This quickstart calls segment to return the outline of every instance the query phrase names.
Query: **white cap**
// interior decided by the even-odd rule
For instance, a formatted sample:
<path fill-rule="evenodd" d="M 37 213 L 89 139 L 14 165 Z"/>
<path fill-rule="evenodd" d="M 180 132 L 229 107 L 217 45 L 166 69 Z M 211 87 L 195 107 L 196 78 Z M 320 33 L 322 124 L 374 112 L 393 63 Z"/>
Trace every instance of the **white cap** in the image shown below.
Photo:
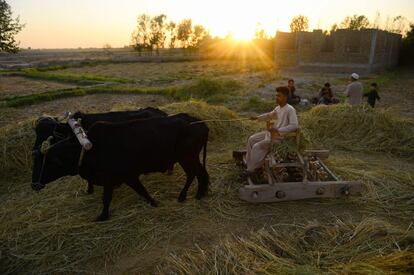
<path fill-rule="evenodd" d="M 352 73 L 351 76 L 353 79 L 358 80 L 359 79 L 359 75 L 355 73 Z"/>

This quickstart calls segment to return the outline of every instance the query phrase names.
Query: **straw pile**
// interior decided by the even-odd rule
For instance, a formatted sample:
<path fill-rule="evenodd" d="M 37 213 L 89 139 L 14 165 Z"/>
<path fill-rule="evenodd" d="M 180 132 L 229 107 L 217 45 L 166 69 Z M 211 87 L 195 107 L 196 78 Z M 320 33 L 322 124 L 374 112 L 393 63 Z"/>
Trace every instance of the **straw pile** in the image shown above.
<path fill-rule="evenodd" d="M 14 124 L 0 129 L 0 144 L 1 148 L 0 155 L 0 178 L 11 180 L 16 179 L 25 180 L 31 171 L 31 152 L 34 141 L 34 120 L 30 120 L 16 125 Z"/>
<path fill-rule="evenodd" d="M 234 112 L 223 106 L 210 105 L 202 101 L 190 100 L 190 101 L 174 103 L 164 106 L 160 109 L 170 114 L 187 113 L 202 120 L 208 120 L 207 124 L 210 130 L 209 135 L 210 140 L 236 139 L 238 140 L 243 139 L 242 136 L 251 132 L 256 127 L 254 123 L 246 121 L 241 121 L 237 113 Z"/>
<path fill-rule="evenodd" d="M 313 142 L 315 146 L 328 148 L 337 150 L 342 149 L 361 152 L 384 152 L 393 154 L 397 156 L 410 157 L 414 157 L 414 122 L 395 117 L 390 111 L 381 111 L 372 108 L 366 105 L 353 106 L 341 104 L 327 106 L 318 106 L 307 112 L 303 113 L 300 119 L 301 126 L 309 140 Z"/>
<path fill-rule="evenodd" d="M 210 250 L 206 251 L 199 248 L 179 255 L 175 254 L 171 255 L 165 265 L 159 268 L 159 273 L 163 274 L 167 271 L 172 274 L 325 274 L 335 273 L 378 274 L 408 274 L 414 271 L 414 232 L 396 228 L 383 220 L 369 219 L 359 222 L 338 220 L 332 223 L 324 225 L 316 223 L 289 225 L 276 225 L 267 230 L 260 230 L 251 234 L 249 238 L 232 237 Z"/>

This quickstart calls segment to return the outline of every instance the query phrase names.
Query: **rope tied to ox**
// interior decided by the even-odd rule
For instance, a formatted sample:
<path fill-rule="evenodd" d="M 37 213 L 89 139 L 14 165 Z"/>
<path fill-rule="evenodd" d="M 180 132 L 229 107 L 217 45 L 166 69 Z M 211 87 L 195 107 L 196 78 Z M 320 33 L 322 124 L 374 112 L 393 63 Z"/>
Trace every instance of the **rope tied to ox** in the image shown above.
<path fill-rule="evenodd" d="M 250 120 L 250 118 L 242 118 L 238 119 L 210 119 L 202 120 L 194 122 L 191 122 L 190 125 L 202 123 L 209 122 L 230 122 L 243 121 Z"/>

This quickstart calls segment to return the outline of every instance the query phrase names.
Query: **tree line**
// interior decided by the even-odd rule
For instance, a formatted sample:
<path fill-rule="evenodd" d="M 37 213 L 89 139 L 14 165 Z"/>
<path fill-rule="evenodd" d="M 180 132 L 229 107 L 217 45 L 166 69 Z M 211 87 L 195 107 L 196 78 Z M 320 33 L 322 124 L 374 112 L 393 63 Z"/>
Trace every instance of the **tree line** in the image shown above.
<path fill-rule="evenodd" d="M 359 30 L 368 28 L 379 29 L 391 32 L 400 34 L 405 36 L 410 29 L 412 24 L 408 20 L 408 19 L 400 15 L 392 18 L 388 16 L 385 21 L 381 24 L 381 14 L 377 13 L 374 21 L 370 22 L 368 18 L 364 15 L 359 15 L 357 14 L 350 16 L 345 17 L 340 23 L 336 23 L 332 25 L 329 31 L 332 32 L 336 31 L 338 29 Z M 296 32 L 305 31 L 309 30 L 309 18 L 303 15 L 298 15 L 293 17 L 290 24 L 290 28 L 291 32 Z"/>
<path fill-rule="evenodd" d="M 172 49 L 177 47 L 191 50 L 192 49 L 199 49 L 204 40 L 211 37 L 209 33 L 203 25 L 193 25 L 192 19 L 185 19 L 177 23 L 167 19 L 167 16 L 163 14 L 152 16 L 145 14 L 138 15 L 136 28 L 132 34 L 132 47 L 140 53 L 144 51 L 152 52 L 154 49 L 158 55 L 159 53 L 159 49 L 166 48 Z"/>

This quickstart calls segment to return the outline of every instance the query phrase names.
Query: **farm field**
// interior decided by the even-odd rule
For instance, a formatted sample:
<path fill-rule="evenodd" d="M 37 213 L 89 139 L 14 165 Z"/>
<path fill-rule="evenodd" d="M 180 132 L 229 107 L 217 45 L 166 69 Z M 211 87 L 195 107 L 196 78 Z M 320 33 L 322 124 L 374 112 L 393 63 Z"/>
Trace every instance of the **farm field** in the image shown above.
<path fill-rule="evenodd" d="M 185 112 L 203 119 L 216 120 L 240 119 L 272 110 L 274 106 L 274 89 L 291 78 L 295 79 L 298 96 L 310 99 L 317 94 L 325 82 L 331 82 L 335 96 L 343 101 L 348 74 L 305 73 L 275 70 L 270 62 L 254 61 L 196 61 L 144 63 L 134 62 L 68 66 L 64 68 L 50 67 L 0 71 L 0 274 L 52 273 L 145 274 L 413 274 L 414 267 L 414 69 L 407 68 L 376 75 L 361 75 L 366 89 L 372 81 L 379 83 L 381 100 L 374 111 L 366 105 L 352 108 L 343 104 L 326 107 L 297 107 L 299 123 L 314 149 L 331 149 L 327 165 L 343 179 L 358 180 L 363 183 L 363 196 L 338 199 L 295 201 L 267 204 L 249 204 L 238 199 L 238 189 L 246 182 L 232 158 L 232 150 L 244 147 L 248 136 L 265 127 L 261 123 L 248 121 L 211 121 L 207 158 L 207 169 L 210 175 L 210 192 L 202 201 L 194 199 L 196 184 L 191 185 L 187 202 L 177 203 L 178 195 L 185 182 L 185 174 L 177 164 L 172 175 L 158 173 L 142 176 L 142 182 L 159 204 L 156 208 L 150 206 L 126 185 L 115 190 L 109 220 L 101 223 L 93 222 L 101 207 L 101 188 L 96 186 L 94 194 L 86 194 L 86 183 L 79 177 L 65 177 L 54 182 L 38 193 L 31 190 L 31 150 L 35 135 L 33 128 L 36 119 L 41 115 L 62 116 L 65 111 L 103 112 L 135 109 L 149 106 L 158 107 L 170 114 Z"/>

